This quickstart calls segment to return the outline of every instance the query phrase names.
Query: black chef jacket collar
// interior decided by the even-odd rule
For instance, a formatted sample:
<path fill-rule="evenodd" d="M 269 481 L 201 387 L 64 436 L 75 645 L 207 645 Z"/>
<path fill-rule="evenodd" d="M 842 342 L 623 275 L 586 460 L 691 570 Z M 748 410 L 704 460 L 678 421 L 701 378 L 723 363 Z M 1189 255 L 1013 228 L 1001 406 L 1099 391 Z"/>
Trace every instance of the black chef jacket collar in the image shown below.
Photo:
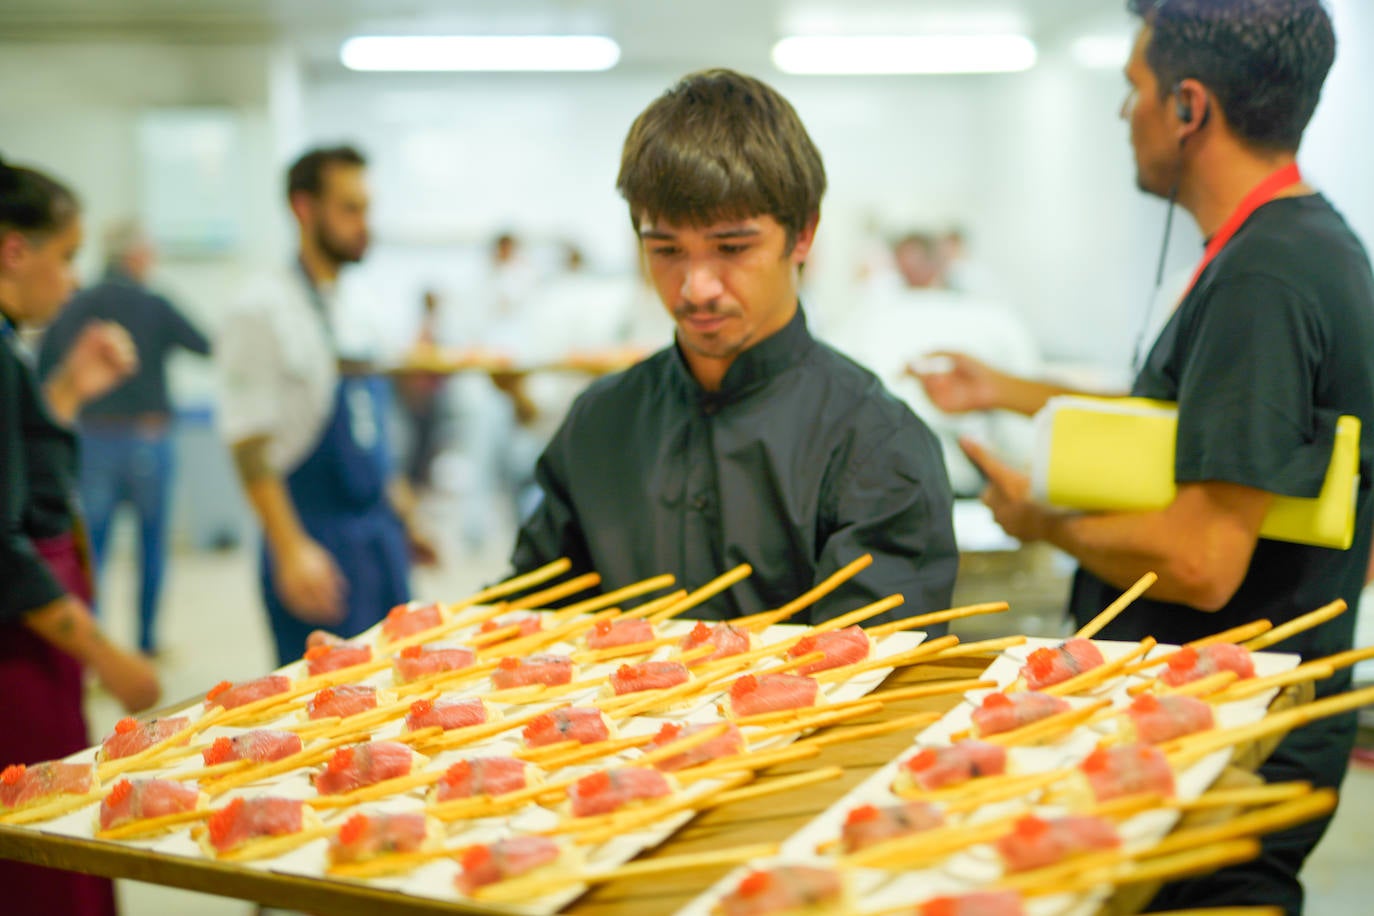
<path fill-rule="evenodd" d="M 741 399 L 799 361 L 815 342 L 808 329 L 803 308 L 799 305 L 793 317 L 782 329 L 739 354 L 727 371 L 719 391 L 711 392 L 702 388 L 690 371 L 679 345 L 675 342 L 674 375 L 689 397 L 695 398 L 706 411 L 712 412 L 721 406 Z"/>

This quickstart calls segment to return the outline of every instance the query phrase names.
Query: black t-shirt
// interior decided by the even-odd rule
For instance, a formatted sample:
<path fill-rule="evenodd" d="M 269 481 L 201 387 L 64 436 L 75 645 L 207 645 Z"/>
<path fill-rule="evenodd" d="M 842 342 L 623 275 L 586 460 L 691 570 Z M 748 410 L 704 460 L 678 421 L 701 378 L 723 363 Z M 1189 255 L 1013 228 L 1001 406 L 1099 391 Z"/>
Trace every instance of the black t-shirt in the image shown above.
<path fill-rule="evenodd" d="M 74 437 L 52 419 L 43 402 L 36 378 L 19 353 L 12 326 L 0 315 L 0 622 L 9 622 L 62 596 L 64 591 L 31 544 L 30 538 L 55 536 L 71 529 L 63 485 L 72 478 L 75 455 Z"/>
<path fill-rule="evenodd" d="M 1209 266 L 1162 331 L 1134 385 L 1132 394 L 1177 402 L 1179 417 L 1175 472 L 1177 483 L 1225 481 L 1287 496 L 1316 497 L 1329 461 L 1336 417 L 1348 413 L 1361 419 L 1361 474 L 1354 543 L 1345 551 L 1260 539 L 1240 589 L 1216 614 L 1162 601 L 1139 600 L 1102 633 L 1103 638 L 1135 640 L 1151 634 L 1162 642 L 1181 643 L 1263 617 L 1278 625 L 1340 597 L 1352 610 L 1274 647 L 1313 658 L 1350 648 L 1370 548 L 1374 503 L 1371 497 L 1370 457 L 1374 452 L 1374 281 L 1366 252 L 1339 214 L 1319 195 L 1274 200 L 1257 210 Z M 1120 592 L 1082 569 L 1074 581 L 1069 611 L 1080 622 L 1088 621 Z M 1323 695 L 1349 685 L 1349 669 L 1317 686 Z"/>

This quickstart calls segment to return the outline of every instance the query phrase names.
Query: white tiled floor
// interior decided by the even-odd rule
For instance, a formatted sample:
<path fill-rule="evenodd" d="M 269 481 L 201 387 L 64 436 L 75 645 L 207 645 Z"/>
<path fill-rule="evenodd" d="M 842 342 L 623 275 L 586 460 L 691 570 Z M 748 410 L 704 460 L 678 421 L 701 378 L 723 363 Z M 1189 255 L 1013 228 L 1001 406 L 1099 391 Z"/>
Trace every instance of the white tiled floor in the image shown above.
<path fill-rule="evenodd" d="M 176 555 L 169 571 L 162 624 L 164 698 L 171 700 L 194 695 L 220 680 L 252 676 L 271 668 L 268 635 L 257 600 L 252 552 L 241 550 L 219 553 L 184 553 Z M 1374 912 L 1374 871 L 1370 867 L 1370 849 L 1374 847 L 1374 770 L 1352 769 L 1335 823 L 1305 872 L 1312 916 Z M 123 916 L 247 916 L 253 909 L 248 903 L 124 881 L 120 889 Z M 482 555 L 452 559 L 442 570 L 418 573 L 416 587 L 417 596 L 449 599 L 466 594 L 499 576 L 505 567 L 503 542 Z M 104 582 L 108 631 L 126 643 L 133 639 L 134 570 L 129 553 L 117 551 Z M 92 735 L 105 735 L 120 715 L 111 699 L 93 690 L 89 710 Z"/>

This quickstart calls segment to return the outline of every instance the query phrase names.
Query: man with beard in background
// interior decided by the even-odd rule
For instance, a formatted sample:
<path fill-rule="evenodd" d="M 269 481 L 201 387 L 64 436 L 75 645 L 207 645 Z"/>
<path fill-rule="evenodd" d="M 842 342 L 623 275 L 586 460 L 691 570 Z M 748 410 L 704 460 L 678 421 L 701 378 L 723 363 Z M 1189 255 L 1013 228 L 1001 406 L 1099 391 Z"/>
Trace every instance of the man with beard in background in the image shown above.
<path fill-rule="evenodd" d="M 408 575 L 411 553 L 428 560 L 430 548 L 414 531 L 410 495 L 394 475 L 384 424 L 388 393 L 382 378 L 351 373 L 340 347 L 338 279 L 343 265 L 360 262 L 368 245 L 368 195 L 364 158 L 352 147 L 312 149 L 290 166 L 287 199 L 299 228 L 299 255 L 290 268 L 259 279 L 243 294 L 220 336 L 216 354 L 222 381 L 220 420 L 239 474 L 264 533 L 260 584 L 279 658 L 282 664 L 303 655 L 308 635 L 319 626 L 348 638 L 372 626 L 409 597 Z"/>

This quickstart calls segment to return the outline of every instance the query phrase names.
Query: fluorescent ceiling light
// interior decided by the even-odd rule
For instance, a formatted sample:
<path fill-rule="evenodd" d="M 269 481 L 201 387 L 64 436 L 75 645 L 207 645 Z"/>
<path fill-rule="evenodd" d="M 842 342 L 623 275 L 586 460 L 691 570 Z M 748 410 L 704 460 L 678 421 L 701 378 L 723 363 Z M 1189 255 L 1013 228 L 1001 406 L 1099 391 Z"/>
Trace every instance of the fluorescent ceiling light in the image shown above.
<path fill-rule="evenodd" d="M 611 69 L 620 59 L 620 46 L 609 37 L 589 35 L 569 36 L 528 35 L 524 36 L 361 36 L 348 39 L 341 48 L 340 59 L 348 69 L 368 71 L 599 71 Z"/>
<path fill-rule="evenodd" d="M 1109 34 L 1090 34 L 1081 36 L 1074 40 L 1070 48 L 1071 57 L 1080 66 L 1090 69 L 1123 69 L 1130 55 L 1134 38 L 1124 33 L 1111 33 Z"/>
<path fill-rule="evenodd" d="M 1015 34 L 983 34 L 976 35 L 842 36 L 795 36 L 782 39 L 773 47 L 772 58 L 776 66 L 785 73 L 845 75 L 897 74 L 952 74 L 1014 72 L 1030 69 L 1036 62 L 1036 48 L 1029 38 Z"/>

